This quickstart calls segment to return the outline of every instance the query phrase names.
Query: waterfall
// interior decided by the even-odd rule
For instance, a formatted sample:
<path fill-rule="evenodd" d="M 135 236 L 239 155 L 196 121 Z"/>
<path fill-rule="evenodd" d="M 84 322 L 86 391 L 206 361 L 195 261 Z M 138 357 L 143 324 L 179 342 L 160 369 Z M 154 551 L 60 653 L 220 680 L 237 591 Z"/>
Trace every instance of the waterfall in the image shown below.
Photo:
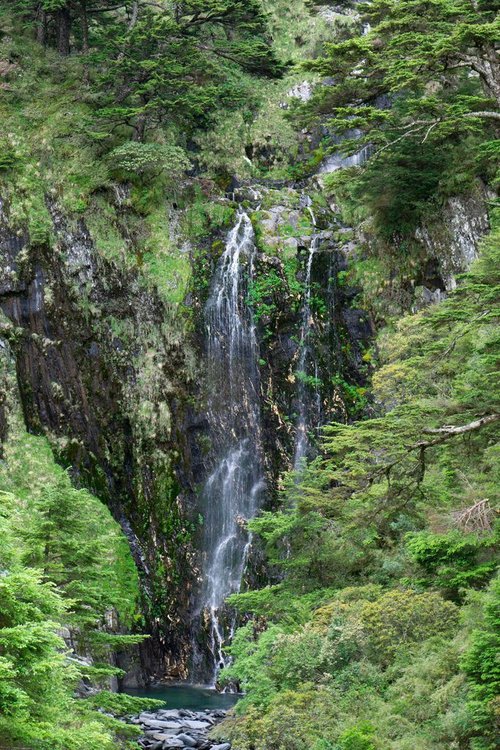
<path fill-rule="evenodd" d="M 343 169 L 357 166 L 361 166 L 370 158 L 374 151 L 373 144 L 366 144 L 358 151 L 346 157 L 339 151 L 334 152 L 325 158 L 319 169 L 319 174 L 329 174 L 339 169 Z M 340 144 L 347 139 L 357 139 L 363 137 L 363 131 L 357 128 L 345 132 L 343 136 L 331 136 L 331 142 Z"/>
<path fill-rule="evenodd" d="M 225 597 L 240 590 L 250 543 L 245 521 L 256 514 L 261 505 L 264 490 L 259 395 L 258 350 L 252 314 L 247 304 L 248 283 L 252 278 L 256 250 L 252 225 L 246 213 L 240 209 L 235 226 L 228 236 L 225 250 L 219 261 L 213 281 L 210 295 L 204 310 L 207 348 L 206 375 L 208 390 L 208 415 L 211 431 L 212 471 L 200 495 L 200 511 L 203 516 L 202 565 L 202 582 L 197 611 L 199 617 L 203 617 L 209 632 L 210 664 L 198 652 L 198 666 L 195 657 L 192 678 L 205 680 L 209 671 L 210 682 L 215 683 L 218 670 L 225 665 L 224 644 L 231 638 L 234 625 L 224 608 Z"/>
<path fill-rule="evenodd" d="M 308 371 L 309 361 L 313 358 L 310 343 L 310 336 L 313 323 L 311 305 L 312 290 L 311 285 L 311 280 L 313 261 L 319 245 L 319 236 L 313 236 L 307 260 L 304 287 L 305 291 L 302 312 L 299 349 L 299 358 L 297 372 L 297 390 L 296 394 L 298 406 L 294 459 L 294 470 L 299 471 L 308 450 L 308 437 L 307 432 L 310 422 L 311 412 L 308 395 L 310 384 L 307 379 L 312 376 Z M 316 410 L 320 412 L 321 404 L 320 394 L 317 387 L 318 375 L 317 363 L 314 361 L 313 385 L 315 393 L 314 399 Z"/>

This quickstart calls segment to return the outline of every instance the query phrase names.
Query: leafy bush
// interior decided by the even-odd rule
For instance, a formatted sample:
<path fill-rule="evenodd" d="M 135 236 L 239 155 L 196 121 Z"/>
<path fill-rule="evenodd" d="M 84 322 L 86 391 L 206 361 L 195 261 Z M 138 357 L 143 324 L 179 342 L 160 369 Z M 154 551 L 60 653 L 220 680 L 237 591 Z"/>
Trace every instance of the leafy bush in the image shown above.
<path fill-rule="evenodd" d="M 440 587 L 449 595 L 456 599 L 459 598 L 460 592 L 470 586 L 481 587 L 491 578 L 497 567 L 495 553 L 497 539 L 492 535 L 464 534 L 456 531 L 445 534 L 434 534 L 427 532 L 411 533 L 407 535 L 407 548 L 410 555 L 425 572 L 427 578 L 418 582 Z"/>
<path fill-rule="evenodd" d="M 491 585 L 485 608 L 484 625 L 481 629 L 475 630 L 472 635 L 470 647 L 463 657 L 461 665 L 467 676 L 469 684 L 469 697 L 468 708 L 471 720 L 473 738 L 472 745 L 475 750 L 493 750 L 496 746 L 496 741 L 498 737 L 498 707 L 500 691 L 500 666 L 498 656 L 500 649 L 500 579 L 497 578 Z"/>
<path fill-rule="evenodd" d="M 165 173 L 168 179 L 174 180 L 190 168 L 190 162 L 183 149 L 174 145 L 136 142 L 132 141 L 123 144 L 114 149 L 109 155 L 108 160 L 112 169 L 125 172 L 126 174 L 139 175 L 150 173 Z"/>

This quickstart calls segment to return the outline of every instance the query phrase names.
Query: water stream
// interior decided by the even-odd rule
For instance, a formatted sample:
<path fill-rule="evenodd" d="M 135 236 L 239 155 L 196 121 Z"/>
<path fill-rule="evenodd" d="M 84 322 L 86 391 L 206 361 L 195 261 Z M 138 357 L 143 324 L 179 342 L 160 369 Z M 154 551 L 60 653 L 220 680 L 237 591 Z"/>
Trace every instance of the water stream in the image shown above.
<path fill-rule="evenodd" d="M 248 284 L 252 277 L 256 249 L 251 221 L 244 211 L 240 209 L 235 226 L 228 236 L 224 253 L 220 258 L 204 313 L 206 333 L 208 406 L 207 410 L 211 433 L 212 470 L 200 495 L 200 511 L 203 517 L 202 562 L 202 581 L 196 615 L 203 621 L 209 636 L 209 663 L 195 643 L 192 680 L 215 682 L 218 670 L 227 664 L 223 646 L 232 639 L 234 619 L 223 606 L 229 594 L 239 591 L 250 544 L 250 536 L 246 528 L 246 520 L 256 515 L 261 506 L 264 489 L 259 394 L 258 349 L 252 313 L 247 303 Z"/>
<path fill-rule="evenodd" d="M 307 396 L 308 386 L 308 362 L 310 354 L 309 340 L 313 321 L 311 307 L 311 277 L 313 260 L 318 248 L 318 238 L 313 238 L 310 248 L 306 267 L 304 303 L 303 301 L 299 349 L 299 358 L 297 372 L 297 392 L 298 416 L 296 426 L 296 433 L 294 459 L 294 469 L 298 471 L 307 453 L 308 443 L 308 400 Z"/>

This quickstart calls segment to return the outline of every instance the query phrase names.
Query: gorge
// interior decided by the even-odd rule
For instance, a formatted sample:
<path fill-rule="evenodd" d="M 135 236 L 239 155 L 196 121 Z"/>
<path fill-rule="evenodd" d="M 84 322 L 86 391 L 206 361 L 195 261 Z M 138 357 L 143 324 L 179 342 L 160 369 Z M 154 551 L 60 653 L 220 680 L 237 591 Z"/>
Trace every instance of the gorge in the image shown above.
<path fill-rule="evenodd" d="M 227 634 L 221 614 L 226 597 L 239 591 L 251 541 L 244 527 L 248 519 L 254 517 L 260 509 L 265 488 L 262 461 L 257 340 L 251 311 L 247 304 L 248 284 L 253 281 L 255 248 L 253 227 L 247 214 L 240 208 L 235 226 L 229 234 L 224 251 L 218 264 L 204 312 L 206 332 L 207 359 L 208 417 L 211 427 L 213 459 L 216 463 L 201 492 L 199 509 L 203 516 L 202 577 L 200 600 L 196 613 L 199 618 L 204 613 L 208 619 L 211 664 L 209 669 L 212 685 L 216 682 L 218 670 L 225 666 L 224 644 L 231 639 L 235 623 L 230 621 Z M 204 681 L 206 673 L 195 661 L 191 675 L 194 680 Z"/>
<path fill-rule="evenodd" d="M 0 0 L 0 536 L 0 748 L 15 750 L 210 749 L 231 750 L 494 750 L 498 687 L 494 655 L 498 646 L 498 327 L 499 313 L 498 132 L 500 79 L 498 10 L 492 2 L 376 0 L 370 3 L 296 0 Z"/>

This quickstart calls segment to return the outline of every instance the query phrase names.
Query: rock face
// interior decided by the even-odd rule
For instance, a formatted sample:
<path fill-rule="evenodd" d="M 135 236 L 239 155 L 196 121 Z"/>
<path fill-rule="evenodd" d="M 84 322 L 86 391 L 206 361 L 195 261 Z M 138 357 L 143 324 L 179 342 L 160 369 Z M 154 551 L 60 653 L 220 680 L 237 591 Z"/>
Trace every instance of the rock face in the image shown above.
<path fill-rule="evenodd" d="M 26 426 L 31 431 L 47 435 L 60 462 L 71 467 L 76 483 L 87 486 L 106 502 L 124 530 L 141 577 L 144 594 L 144 609 L 155 637 L 150 640 L 142 659 L 147 672 L 165 674 L 165 652 L 173 663 L 183 663 L 183 632 L 191 566 L 189 544 L 176 544 L 176 535 L 186 533 L 178 490 L 178 476 L 184 479 L 186 503 L 190 493 L 190 479 L 180 468 L 184 433 L 175 425 L 182 425 L 187 381 L 186 350 L 171 314 L 153 290 L 146 289 L 134 273 L 122 270 L 100 256 L 83 221 L 70 223 L 53 203 L 50 207 L 53 223 L 54 241 L 50 247 L 30 244 L 27 234 L 17 234 L 9 225 L 8 205 L 4 204 L 0 221 L 0 305 L 5 317 L 1 333 L 8 342 L 16 360 L 17 377 Z M 169 582 L 177 578 L 186 581 L 180 594 Z M 163 611 L 169 611 L 171 619 L 157 617 Z"/>
<path fill-rule="evenodd" d="M 230 750 L 231 743 L 219 743 L 209 737 L 210 733 L 217 724 L 225 718 L 226 712 L 222 710 L 208 710 L 204 712 L 195 712 L 183 709 L 178 710 L 160 710 L 153 713 L 145 712 L 131 719 L 129 722 L 140 726 L 144 733 L 138 741 L 140 747 L 150 750 L 166 750 L 170 748 L 196 748 L 200 750 Z"/>
<path fill-rule="evenodd" d="M 239 186 L 234 197 L 250 218 L 254 229 L 255 252 L 252 256 L 252 273 L 246 296 L 252 312 L 258 349 L 253 353 L 257 368 L 258 407 L 262 429 L 253 431 L 263 446 L 265 481 L 263 492 L 264 507 L 272 507 L 276 500 L 282 473 L 293 466 L 300 423 L 312 436 L 307 448 L 312 456 L 315 450 L 314 440 L 320 426 L 333 417 L 344 421 L 357 397 L 361 399 L 367 368 L 362 356 L 374 331 L 368 315 L 354 305 L 356 290 L 348 288 L 342 281 L 347 262 L 344 248 L 353 231 L 343 226 L 338 215 L 324 204 L 315 205 L 306 188 L 285 186 L 274 188 L 254 186 Z M 243 571 L 242 588 L 268 584 L 270 573 L 266 568 L 257 544 L 253 543 L 247 551 L 248 562 Z M 207 656 L 206 680 L 212 679 L 210 654 L 219 656 L 227 622 L 233 624 L 230 612 L 217 613 L 221 635 L 214 649 L 209 626 L 205 638 L 197 630 L 193 640 Z M 217 437 L 209 428 L 203 437 L 207 440 L 208 450 L 205 456 L 205 476 L 210 476 L 210 457 L 217 444 Z M 207 304 L 206 287 L 192 290 L 197 309 Z M 215 266 L 213 246 L 197 262 L 206 266 Z M 211 400 L 207 398 L 208 408 L 207 425 L 214 421 L 210 410 Z M 245 392 L 240 388 L 237 393 L 247 407 L 251 399 L 240 396 Z M 213 612 L 206 612 L 204 621 L 213 622 Z M 200 346 L 199 360 L 203 361 L 207 353 Z M 204 540 L 200 538 L 196 548 L 203 549 Z M 203 372 L 211 371 L 208 364 L 201 368 Z M 227 398 L 224 407 L 229 410 L 230 402 Z M 204 328 L 201 319 L 199 339 Z M 243 529 L 247 518 L 240 518 Z M 225 340 L 220 346 L 230 346 Z"/>
<path fill-rule="evenodd" d="M 347 267 L 346 247 L 353 230 L 343 226 L 338 214 L 325 205 L 315 205 L 305 189 L 295 189 L 267 190 L 261 198 L 261 205 L 254 215 L 260 251 L 257 262 L 257 278 L 253 298 L 260 342 L 262 396 L 265 424 L 266 455 L 270 487 L 274 487 L 281 468 L 290 466 L 296 451 L 298 420 L 301 409 L 305 407 L 307 428 L 313 433 L 329 419 L 345 419 L 349 408 L 345 386 L 362 389 L 365 378 L 363 352 L 373 334 L 373 329 L 369 316 L 353 304 L 358 291 L 345 285 L 342 280 Z"/>
<path fill-rule="evenodd" d="M 84 221 L 68 219 L 53 202 L 49 204 L 53 226 L 53 242 L 42 245 L 31 242 L 28 233 L 12 228 L 7 198 L 0 207 L 0 346 L 8 346 L 15 360 L 23 413 L 28 430 L 47 435 L 60 462 L 70 467 L 76 483 L 89 487 L 108 504 L 127 537 L 142 580 L 144 611 L 153 637 L 143 646 L 142 667 L 147 676 L 186 678 L 191 646 L 190 625 L 200 559 L 196 552 L 200 547 L 196 488 L 209 476 L 211 440 L 203 389 L 204 355 L 202 310 L 208 296 L 213 275 L 224 246 L 224 233 L 214 234 L 211 244 L 193 254 L 193 276 L 189 298 L 195 330 L 188 333 L 180 318 L 137 273 L 101 256 Z M 312 435 L 326 421 L 359 415 L 369 366 L 365 353 L 374 329 L 370 318 L 356 303 L 358 291 L 345 283 L 348 262 L 359 241 L 354 230 L 343 225 L 337 207 L 316 199 L 313 187 L 276 185 L 239 187 L 234 197 L 245 208 L 255 230 L 255 272 L 247 295 L 253 311 L 257 344 L 259 401 L 268 507 L 273 505 L 284 469 L 291 467 L 296 446 L 299 401 L 305 399 L 312 419 L 305 426 Z M 488 227 L 484 193 L 449 200 L 441 223 L 422 227 L 416 235 L 429 262 L 419 280 L 424 304 L 432 303 L 454 286 L 456 274 L 466 270 L 476 255 L 477 243 Z M 259 549 L 253 549 L 242 586 L 269 582 L 269 573 L 260 562 Z M 5 396 L 0 393 L 0 438 L 6 437 Z M 122 664 L 129 672 L 130 685 L 143 677 L 133 664 Z M 310 308 L 305 322 L 304 301 L 308 296 Z M 415 298 L 414 289 L 408 290 L 409 307 Z"/>
<path fill-rule="evenodd" d="M 481 238 L 487 233 L 489 226 L 486 201 L 488 196 L 482 186 L 478 185 L 476 191 L 466 195 L 449 198 L 445 205 L 440 213 L 439 222 L 426 224 L 417 230 L 416 237 L 425 247 L 427 257 L 434 261 L 441 281 L 442 291 L 450 291 L 455 288 L 457 275 L 466 272 L 477 257 L 478 244 Z"/>

